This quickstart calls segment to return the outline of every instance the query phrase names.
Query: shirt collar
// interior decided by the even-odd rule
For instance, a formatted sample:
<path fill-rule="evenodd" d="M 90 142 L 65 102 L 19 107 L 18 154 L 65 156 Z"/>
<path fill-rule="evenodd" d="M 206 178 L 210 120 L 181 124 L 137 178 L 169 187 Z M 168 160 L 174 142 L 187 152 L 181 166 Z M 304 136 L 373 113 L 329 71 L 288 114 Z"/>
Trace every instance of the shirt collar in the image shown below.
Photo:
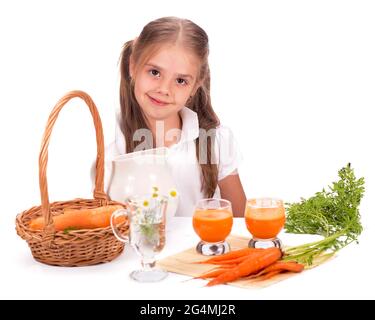
<path fill-rule="evenodd" d="M 180 142 L 190 141 L 194 141 L 198 136 L 199 138 L 199 125 L 198 116 L 196 112 L 185 106 L 184 108 L 179 111 L 182 121 L 182 129 Z"/>

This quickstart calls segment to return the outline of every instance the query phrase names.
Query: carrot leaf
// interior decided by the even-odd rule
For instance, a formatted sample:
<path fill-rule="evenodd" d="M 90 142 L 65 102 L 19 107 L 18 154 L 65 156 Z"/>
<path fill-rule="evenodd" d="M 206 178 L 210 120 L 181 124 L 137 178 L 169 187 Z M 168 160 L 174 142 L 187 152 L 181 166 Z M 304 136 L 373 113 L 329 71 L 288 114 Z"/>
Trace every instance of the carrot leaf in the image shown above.
<path fill-rule="evenodd" d="M 287 218 L 285 226 L 286 232 L 300 234 L 313 234 L 325 236 L 322 240 L 286 249 L 284 260 L 294 260 L 311 265 L 315 258 L 328 252 L 336 252 L 354 241 L 358 241 L 358 237 L 363 230 L 360 219 L 359 206 L 365 190 L 364 185 L 364 177 L 356 179 L 350 163 L 339 171 L 340 180 L 332 184 L 328 189 L 324 189 L 308 199 L 301 198 L 301 201 L 297 203 L 286 203 L 286 208 Z"/>

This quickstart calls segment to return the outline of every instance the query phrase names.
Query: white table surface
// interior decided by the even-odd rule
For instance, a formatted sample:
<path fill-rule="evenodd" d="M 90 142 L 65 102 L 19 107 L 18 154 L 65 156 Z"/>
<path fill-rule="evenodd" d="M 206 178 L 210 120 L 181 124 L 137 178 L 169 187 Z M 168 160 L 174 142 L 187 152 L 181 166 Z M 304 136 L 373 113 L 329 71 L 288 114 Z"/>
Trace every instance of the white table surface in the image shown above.
<path fill-rule="evenodd" d="M 163 282 L 153 283 L 138 283 L 129 278 L 129 273 L 140 266 L 140 260 L 131 247 L 126 247 L 122 255 L 112 262 L 95 266 L 74 268 L 53 267 L 36 262 L 32 257 L 26 242 L 20 239 L 13 230 L 8 229 L 5 234 L 6 238 L 2 238 L 0 299 L 157 299 L 176 299 L 180 300 L 199 299 L 217 299 L 221 300 L 238 299 L 361 299 L 374 298 L 373 287 L 368 273 L 372 273 L 372 266 L 365 267 L 364 261 L 369 249 L 364 246 L 367 242 L 358 244 L 352 244 L 339 252 L 334 259 L 314 269 L 306 271 L 299 275 L 262 289 L 244 289 L 226 285 L 217 286 L 209 288 L 204 287 L 205 281 L 197 280 L 183 282 L 190 277 L 171 273 Z M 194 246 L 198 241 L 191 224 L 191 218 L 175 218 L 169 222 L 165 249 L 160 253 L 159 258 L 163 258 Z M 313 240 L 313 236 L 295 235 L 281 233 L 280 237 L 286 245 L 293 245 Z M 249 236 L 242 218 L 236 218 L 231 234 Z"/>

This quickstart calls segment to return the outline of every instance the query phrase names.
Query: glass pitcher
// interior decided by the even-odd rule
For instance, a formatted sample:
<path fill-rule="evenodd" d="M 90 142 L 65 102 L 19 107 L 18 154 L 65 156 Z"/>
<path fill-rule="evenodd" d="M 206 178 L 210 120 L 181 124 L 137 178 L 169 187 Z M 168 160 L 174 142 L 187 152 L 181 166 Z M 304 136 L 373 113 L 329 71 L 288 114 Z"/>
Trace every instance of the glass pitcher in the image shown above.
<path fill-rule="evenodd" d="M 167 161 L 168 153 L 168 148 L 163 147 L 161 148 L 150 149 L 117 156 L 112 162 L 112 171 L 109 180 L 107 193 L 112 200 L 122 202 L 128 199 L 132 196 L 137 195 L 156 192 L 165 195 L 169 195 L 172 190 L 175 190 L 176 185 Z M 169 200 L 166 216 L 168 220 L 175 215 L 178 205 L 178 197 Z"/>

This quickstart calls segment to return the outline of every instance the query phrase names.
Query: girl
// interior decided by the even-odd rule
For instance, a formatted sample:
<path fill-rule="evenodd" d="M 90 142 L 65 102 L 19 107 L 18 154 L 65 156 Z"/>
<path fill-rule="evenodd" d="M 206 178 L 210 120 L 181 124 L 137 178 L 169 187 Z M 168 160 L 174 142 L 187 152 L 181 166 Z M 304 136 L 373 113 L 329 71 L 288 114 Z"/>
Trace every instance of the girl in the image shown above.
<path fill-rule="evenodd" d="M 118 128 L 116 140 L 107 150 L 109 157 L 145 149 L 164 146 L 168 147 L 171 160 L 172 172 L 182 205 L 176 214 L 182 216 L 192 216 L 194 206 L 199 199 L 211 197 L 224 198 L 231 201 L 234 216 L 243 216 L 246 199 L 237 170 L 239 155 L 230 130 L 222 126 L 211 105 L 210 94 L 210 74 L 208 62 L 208 38 L 204 30 L 191 21 L 174 17 L 164 17 L 148 23 L 136 39 L 125 43 L 120 58 L 120 100 L 121 112 L 117 122 Z M 151 139 L 140 141 L 135 138 L 140 131 L 145 129 L 150 130 Z"/>

